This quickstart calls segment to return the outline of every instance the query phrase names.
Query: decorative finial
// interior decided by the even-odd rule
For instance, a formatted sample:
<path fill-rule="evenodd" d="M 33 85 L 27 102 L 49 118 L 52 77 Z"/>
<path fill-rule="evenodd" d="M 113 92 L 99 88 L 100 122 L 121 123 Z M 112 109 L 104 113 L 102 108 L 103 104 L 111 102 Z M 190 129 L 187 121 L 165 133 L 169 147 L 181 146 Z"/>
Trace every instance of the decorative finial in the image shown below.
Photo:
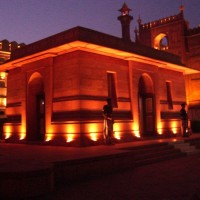
<path fill-rule="evenodd" d="M 129 15 L 129 12 L 132 11 L 129 7 L 128 9 L 128 7 L 125 2 L 122 6 L 122 8 L 117 11 L 120 11 L 122 16 L 127 15 Z"/>
<path fill-rule="evenodd" d="M 184 10 L 183 0 L 181 0 L 180 11 L 182 14 Z"/>
<path fill-rule="evenodd" d="M 181 13 L 183 13 L 184 9 L 184 5 L 181 5 L 180 8 Z"/>
<path fill-rule="evenodd" d="M 137 21 L 139 25 L 143 22 L 142 21 L 140 17 L 141 16 L 139 16 Z"/>

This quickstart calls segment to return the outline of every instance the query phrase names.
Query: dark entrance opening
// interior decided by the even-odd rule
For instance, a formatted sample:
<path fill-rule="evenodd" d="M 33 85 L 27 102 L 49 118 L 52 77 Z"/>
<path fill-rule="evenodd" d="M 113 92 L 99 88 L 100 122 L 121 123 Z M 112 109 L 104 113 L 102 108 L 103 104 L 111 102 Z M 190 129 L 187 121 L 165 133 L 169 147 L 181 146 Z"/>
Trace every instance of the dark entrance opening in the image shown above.
<path fill-rule="evenodd" d="M 36 109 L 37 117 L 36 115 L 37 123 L 36 121 L 37 131 L 37 139 L 40 140 L 44 140 L 45 132 L 45 96 L 44 94 L 40 94 L 36 96 Z"/>
<path fill-rule="evenodd" d="M 155 98 L 153 86 L 153 83 L 151 79 L 147 74 L 143 74 L 139 81 L 139 111 L 140 127 L 140 131 L 142 136 L 154 136 L 156 133 L 156 129 L 155 110 Z"/>
<path fill-rule="evenodd" d="M 28 84 L 27 99 L 27 140 L 32 141 L 43 141 L 45 137 L 45 97 L 43 80 L 40 74 L 38 73 L 34 73 L 31 77 Z"/>

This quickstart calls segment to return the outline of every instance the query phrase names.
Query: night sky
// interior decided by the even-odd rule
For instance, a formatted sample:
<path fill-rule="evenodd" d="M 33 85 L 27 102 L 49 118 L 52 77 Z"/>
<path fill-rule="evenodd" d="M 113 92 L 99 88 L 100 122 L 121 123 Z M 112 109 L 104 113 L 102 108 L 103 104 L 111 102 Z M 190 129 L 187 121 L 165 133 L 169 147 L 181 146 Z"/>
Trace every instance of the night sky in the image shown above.
<path fill-rule="evenodd" d="M 134 18 L 131 24 L 131 36 L 134 40 L 134 30 L 137 25 L 137 21 L 139 14 L 143 23 L 144 23 L 177 14 L 180 12 L 179 8 L 182 2 L 185 7 L 184 15 L 186 20 L 190 21 L 190 28 L 197 27 L 200 23 L 200 0 L 122 0 L 0 0 L 0 14 L 1 18 L 0 23 L 0 40 L 6 39 L 9 41 L 15 41 L 19 43 L 24 43 L 28 44 L 55 34 L 76 26 L 81 26 L 119 37 L 121 37 L 121 26 L 117 18 L 120 14 L 119 10 L 124 2 L 132 9 L 131 14 Z"/>

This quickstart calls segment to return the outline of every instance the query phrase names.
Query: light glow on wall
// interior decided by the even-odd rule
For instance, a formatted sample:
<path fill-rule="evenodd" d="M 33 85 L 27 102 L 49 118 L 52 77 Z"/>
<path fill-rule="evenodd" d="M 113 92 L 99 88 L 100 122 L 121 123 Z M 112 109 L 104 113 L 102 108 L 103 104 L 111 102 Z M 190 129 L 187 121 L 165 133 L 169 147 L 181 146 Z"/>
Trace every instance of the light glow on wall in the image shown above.
<path fill-rule="evenodd" d="M 157 129 L 157 133 L 160 135 L 164 134 L 163 133 L 163 130 L 161 129 Z"/>
<path fill-rule="evenodd" d="M 19 139 L 20 140 L 24 140 L 26 136 L 26 134 L 25 133 L 21 133 Z"/>
<path fill-rule="evenodd" d="M 139 127 L 138 123 L 133 123 L 132 129 L 134 130 L 133 133 L 134 136 L 138 138 L 140 138 L 141 137 L 139 129 Z"/>
<path fill-rule="evenodd" d="M 99 139 L 98 135 L 97 131 L 98 133 L 98 124 L 92 123 L 94 124 L 89 124 L 88 126 L 88 130 L 87 130 L 89 133 L 89 138 L 93 141 L 97 141 Z"/>
<path fill-rule="evenodd" d="M 160 135 L 164 134 L 163 133 L 162 123 L 160 122 L 158 122 L 157 127 L 157 133 Z"/>
<path fill-rule="evenodd" d="M 6 126 L 5 129 L 5 139 L 9 139 L 10 138 L 12 134 L 11 133 L 11 126 Z"/>
<path fill-rule="evenodd" d="M 67 134 L 68 133 L 75 133 L 76 132 L 76 128 L 75 125 L 71 124 L 68 124 L 66 127 Z"/>
<path fill-rule="evenodd" d="M 90 133 L 90 139 L 93 141 L 97 141 L 98 139 L 98 134 L 96 133 Z"/>
<path fill-rule="evenodd" d="M 7 99 L 5 97 L 1 97 L 0 100 L 0 105 L 5 107 L 7 104 Z"/>
<path fill-rule="evenodd" d="M 97 124 L 89 124 L 88 127 L 88 131 L 89 133 L 93 133 L 98 132 L 98 129 Z"/>
<path fill-rule="evenodd" d="M 140 138 L 141 136 L 139 130 L 135 130 L 133 133 L 135 137 Z"/>
<path fill-rule="evenodd" d="M 75 134 L 66 134 L 66 142 L 69 143 L 73 141 L 74 141 L 75 137 Z"/>
<path fill-rule="evenodd" d="M 52 140 L 53 140 L 53 134 L 48 134 L 50 133 L 46 134 L 45 141 L 48 142 Z"/>
<path fill-rule="evenodd" d="M 113 131 L 116 132 L 117 132 L 121 131 L 121 125 L 118 123 L 114 123 L 113 127 Z"/>
<path fill-rule="evenodd" d="M 122 139 L 121 138 L 121 133 L 119 131 L 115 131 L 117 132 L 114 132 L 114 138 L 118 140 Z"/>
<path fill-rule="evenodd" d="M 10 132 L 6 132 L 5 135 L 5 139 L 9 139 L 11 137 L 11 133 Z"/>
<path fill-rule="evenodd" d="M 5 72 L 0 72 L 0 78 L 1 80 L 5 80 L 6 76 L 7 73 Z"/>
<path fill-rule="evenodd" d="M 171 129 L 173 133 L 173 134 L 177 134 L 178 130 L 177 129 L 178 122 L 177 121 L 173 121 L 172 123 L 171 121 L 170 127 L 171 125 Z"/>
<path fill-rule="evenodd" d="M 51 134 L 55 132 L 52 126 L 48 126 L 47 131 L 47 133 Z"/>

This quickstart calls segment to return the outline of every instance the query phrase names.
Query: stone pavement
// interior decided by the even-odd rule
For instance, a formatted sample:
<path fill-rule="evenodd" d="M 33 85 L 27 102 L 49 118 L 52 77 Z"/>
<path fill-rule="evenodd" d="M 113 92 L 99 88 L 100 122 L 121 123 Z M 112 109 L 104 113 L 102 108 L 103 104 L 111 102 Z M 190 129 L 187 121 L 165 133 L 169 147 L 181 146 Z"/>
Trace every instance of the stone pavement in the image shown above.
<path fill-rule="evenodd" d="M 83 181 L 77 184 L 72 184 L 66 185 L 56 190 L 51 194 L 43 197 L 40 200 L 101 200 L 200 200 L 200 155 L 190 155 L 190 156 L 166 161 L 149 165 L 139 167 L 131 170 L 127 170 L 123 172 L 110 175 L 89 180 Z"/>
<path fill-rule="evenodd" d="M 196 155 L 189 155 L 189 156 L 161 162 L 153 164 L 138 167 L 131 170 L 127 170 L 123 172 L 111 174 L 109 175 L 89 180 L 85 180 L 76 184 L 72 183 L 63 186 L 59 188 L 53 192 L 47 195 L 43 196 L 39 198 L 34 198 L 30 200 L 200 200 L 200 154 Z"/>
<path fill-rule="evenodd" d="M 90 180 L 70 185 L 65 185 L 60 188 L 51 190 L 51 195 L 47 195 L 49 191 L 48 189 L 44 196 L 44 190 L 41 190 L 42 199 L 114 199 L 195 199 L 200 199 L 199 195 L 200 189 L 200 172 L 199 168 L 200 164 L 200 160 L 199 153 L 191 156 L 185 157 L 132 169 L 124 172 Z M 113 155 L 122 152 L 121 148 L 166 142 L 171 142 L 179 140 L 183 140 L 183 138 L 171 138 L 167 139 L 159 139 L 112 145 L 113 146 L 97 146 L 80 148 L 74 147 L 39 146 L 37 145 L 27 145 L 0 143 L 0 178 L 7 184 L 1 184 L 4 182 L 0 182 L 0 190 L 6 191 L 5 185 L 14 186 L 16 182 L 11 179 L 9 183 L 5 178 L 10 177 L 9 174 L 15 174 L 15 180 L 20 179 L 20 176 L 25 177 L 27 172 L 41 169 L 40 174 L 47 174 L 46 178 L 41 180 L 38 179 L 34 184 L 32 180 L 23 182 L 21 190 L 27 186 L 27 183 L 32 185 L 34 187 L 40 183 L 42 188 L 46 184 L 45 180 L 50 177 L 51 178 L 52 173 L 45 170 L 48 169 L 52 162 L 67 161 L 92 157 L 97 156 Z M 200 138 L 200 135 L 192 135 L 192 138 Z M 9 195 L 10 189 L 9 190 L 5 194 Z M 50 185 L 45 187 L 51 187 L 51 183 Z M 34 177 L 37 174 L 33 173 Z"/>

